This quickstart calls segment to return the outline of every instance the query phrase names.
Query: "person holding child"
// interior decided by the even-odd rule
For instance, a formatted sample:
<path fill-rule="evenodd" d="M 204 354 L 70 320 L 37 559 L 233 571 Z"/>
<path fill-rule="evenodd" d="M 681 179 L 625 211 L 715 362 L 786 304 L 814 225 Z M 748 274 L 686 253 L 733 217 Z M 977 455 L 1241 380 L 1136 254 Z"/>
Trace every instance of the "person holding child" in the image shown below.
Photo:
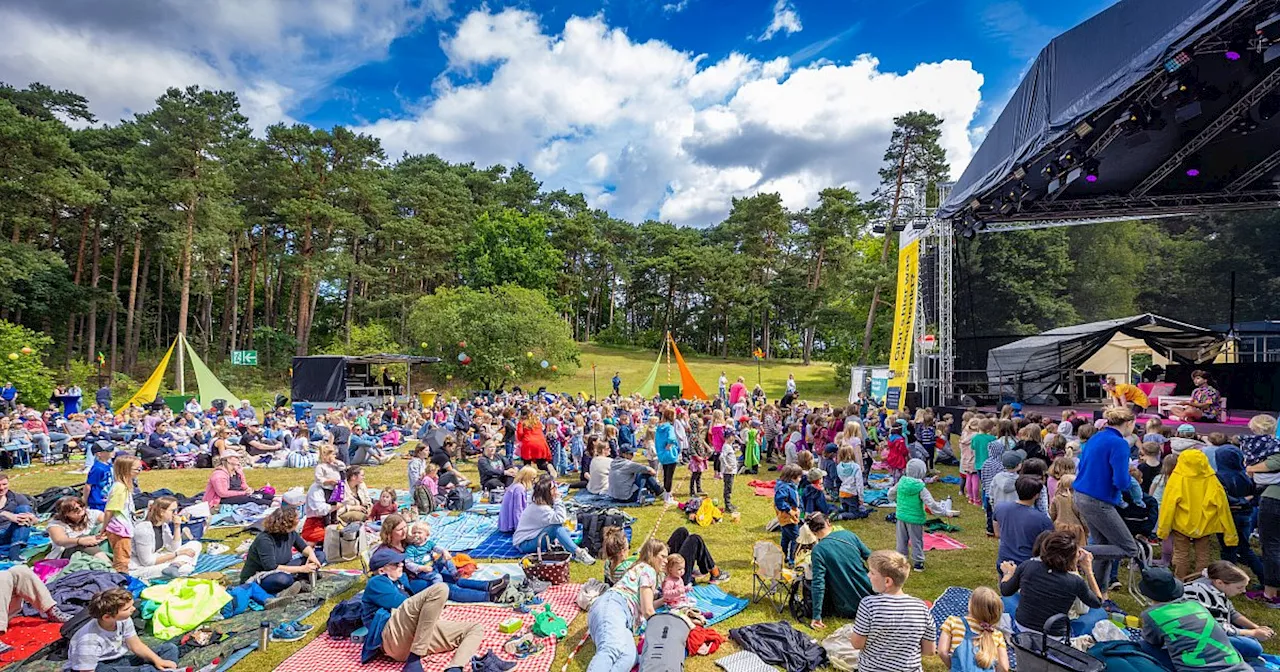
<path fill-rule="evenodd" d="M 414 594 L 410 591 L 405 577 L 403 555 L 389 553 L 370 559 L 371 577 L 364 588 L 361 605 L 361 617 L 369 633 L 363 648 L 367 650 L 378 650 L 394 660 L 405 663 L 404 672 L 422 672 L 421 657 L 453 651 L 446 672 L 462 672 L 470 663 L 484 636 L 484 628 L 478 623 L 446 621 L 441 618 L 449 593 L 448 587 L 441 582 Z"/>
<path fill-rule="evenodd" d="M 852 646 L 860 651 L 858 672 L 922 672 L 922 657 L 932 655 L 936 652 L 937 629 L 929 608 L 924 602 L 903 592 L 903 587 L 911 572 L 911 565 L 904 555 L 890 551 L 875 551 L 868 559 L 868 575 L 875 594 L 862 598 L 858 607 L 851 639 Z"/>

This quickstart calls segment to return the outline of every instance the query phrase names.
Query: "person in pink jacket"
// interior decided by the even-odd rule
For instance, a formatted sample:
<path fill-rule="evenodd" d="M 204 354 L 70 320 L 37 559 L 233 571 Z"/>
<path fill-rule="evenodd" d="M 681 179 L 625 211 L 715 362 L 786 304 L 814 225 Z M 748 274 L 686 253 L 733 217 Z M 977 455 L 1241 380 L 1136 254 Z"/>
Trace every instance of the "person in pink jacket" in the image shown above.
<path fill-rule="evenodd" d="M 236 504 L 255 503 L 270 506 L 274 496 L 261 492 L 256 492 L 248 485 L 237 454 L 230 454 L 222 458 L 212 473 L 203 498 L 215 512 L 220 504 Z"/>

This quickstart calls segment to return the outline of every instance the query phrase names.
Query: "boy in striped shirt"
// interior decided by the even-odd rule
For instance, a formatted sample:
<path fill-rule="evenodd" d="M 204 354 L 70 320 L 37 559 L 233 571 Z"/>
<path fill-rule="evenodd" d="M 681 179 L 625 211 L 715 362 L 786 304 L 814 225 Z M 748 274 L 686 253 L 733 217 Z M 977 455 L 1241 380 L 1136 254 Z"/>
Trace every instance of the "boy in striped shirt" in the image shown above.
<path fill-rule="evenodd" d="M 857 611 L 851 643 L 854 648 L 860 650 L 859 672 L 922 672 L 922 657 L 934 655 L 938 632 L 928 607 L 923 601 L 903 593 L 903 586 L 911 571 L 911 564 L 902 554 L 892 551 L 875 551 L 868 560 L 868 576 L 876 594 L 862 598 Z"/>

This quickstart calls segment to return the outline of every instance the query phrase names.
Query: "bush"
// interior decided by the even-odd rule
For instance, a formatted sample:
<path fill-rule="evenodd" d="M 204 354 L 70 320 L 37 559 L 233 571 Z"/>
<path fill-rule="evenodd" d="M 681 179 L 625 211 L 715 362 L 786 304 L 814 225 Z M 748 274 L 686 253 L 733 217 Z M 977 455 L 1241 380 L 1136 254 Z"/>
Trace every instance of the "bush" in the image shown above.
<path fill-rule="evenodd" d="M 592 340 L 599 345 L 615 347 L 632 345 L 632 341 L 621 324 L 614 323 L 607 328 L 594 334 Z"/>
<path fill-rule="evenodd" d="M 19 400 L 41 409 L 50 396 L 54 386 L 54 372 L 44 365 L 42 358 L 52 347 L 53 342 L 50 337 L 6 321 L 0 321 L 0 386 L 9 381 L 14 384 L 19 394 Z M 29 348 L 32 352 L 28 354 L 22 352 L 22 348 Z"/>

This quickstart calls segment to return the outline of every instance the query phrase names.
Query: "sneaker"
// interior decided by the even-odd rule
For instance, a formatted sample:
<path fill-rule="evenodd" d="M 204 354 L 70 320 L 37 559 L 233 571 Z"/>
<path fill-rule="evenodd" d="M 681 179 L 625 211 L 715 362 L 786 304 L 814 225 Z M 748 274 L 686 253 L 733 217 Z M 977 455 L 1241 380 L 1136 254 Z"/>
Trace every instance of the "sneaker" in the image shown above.
<path fill-rule="evenodd" d="M 517 663 L 505 661 L 500 658 L 491 650 L 486 652 L 483 656 L 474 656 L 471 661 L 471 664 L 473 672 L 507 672 L 516 667 Z"/>
<path fill-rule="evenodd" d="M 925 572 L 925 567 L 924 563 L 914 563 L 913 567 L 913 571 L 920 572 Z"/>
<path fill-rule="evenodd" d="M 314 626 L 308 624 L 304 624 L 299 621 L 295 620 L 284 624 L 298 632 L 304 633 L 312 630 Z"/>
<path fill-rule="evenodd" d="M 73 619 L 73 615 L 65 612 L 55 605 L 47 613 L 48 619 L 55 622 L 62 623 L 66 623 Z"/>
<path fill-rule="evenodd" d="M 730 573 L 726 570 L 721 570 L 719 574 L 715 576 L 710 579 L 710 584 L 715 585 L 727 581 L 730 577 Z"/>
<path fill-rule="evenodd" d="M 580 548 L 575 555 L 575 559 L 585 565 L 592 565 L 596 562 L 595 558 L 590 555 L 585 548 Z"/>
<path fill-rule="evenodd" d="M 1271 609 L 1280 609 L 1280 595 L 1273 597 L 1266 597 L 1265 594 L 1260 596 L 1256 599 L 1261 605 Z"/>
<path fill-rule="evenodd" d="M 510 583 L 510 575 L 505 575 L 498 579 L 490 582 L 488 590 L 489 602 L 497 602 L 499 597 L 505 592 Z"/>
<path fill-rule="evenodd" d="M 283 623 L 276 626 L 271 632 L 270 637 L 271 641 L 280 641 L 287 642 L 298 641 L 304 637 L 305 633 L 297 631 L 288 623 Z"/>
<path fill-rule="evenodd" d="M 1115 581 L 1110 584 L 1108 588 L 1108 592 L 1117 591 L 1122 588 L 1122 584 L 1118 581 Z"/>

